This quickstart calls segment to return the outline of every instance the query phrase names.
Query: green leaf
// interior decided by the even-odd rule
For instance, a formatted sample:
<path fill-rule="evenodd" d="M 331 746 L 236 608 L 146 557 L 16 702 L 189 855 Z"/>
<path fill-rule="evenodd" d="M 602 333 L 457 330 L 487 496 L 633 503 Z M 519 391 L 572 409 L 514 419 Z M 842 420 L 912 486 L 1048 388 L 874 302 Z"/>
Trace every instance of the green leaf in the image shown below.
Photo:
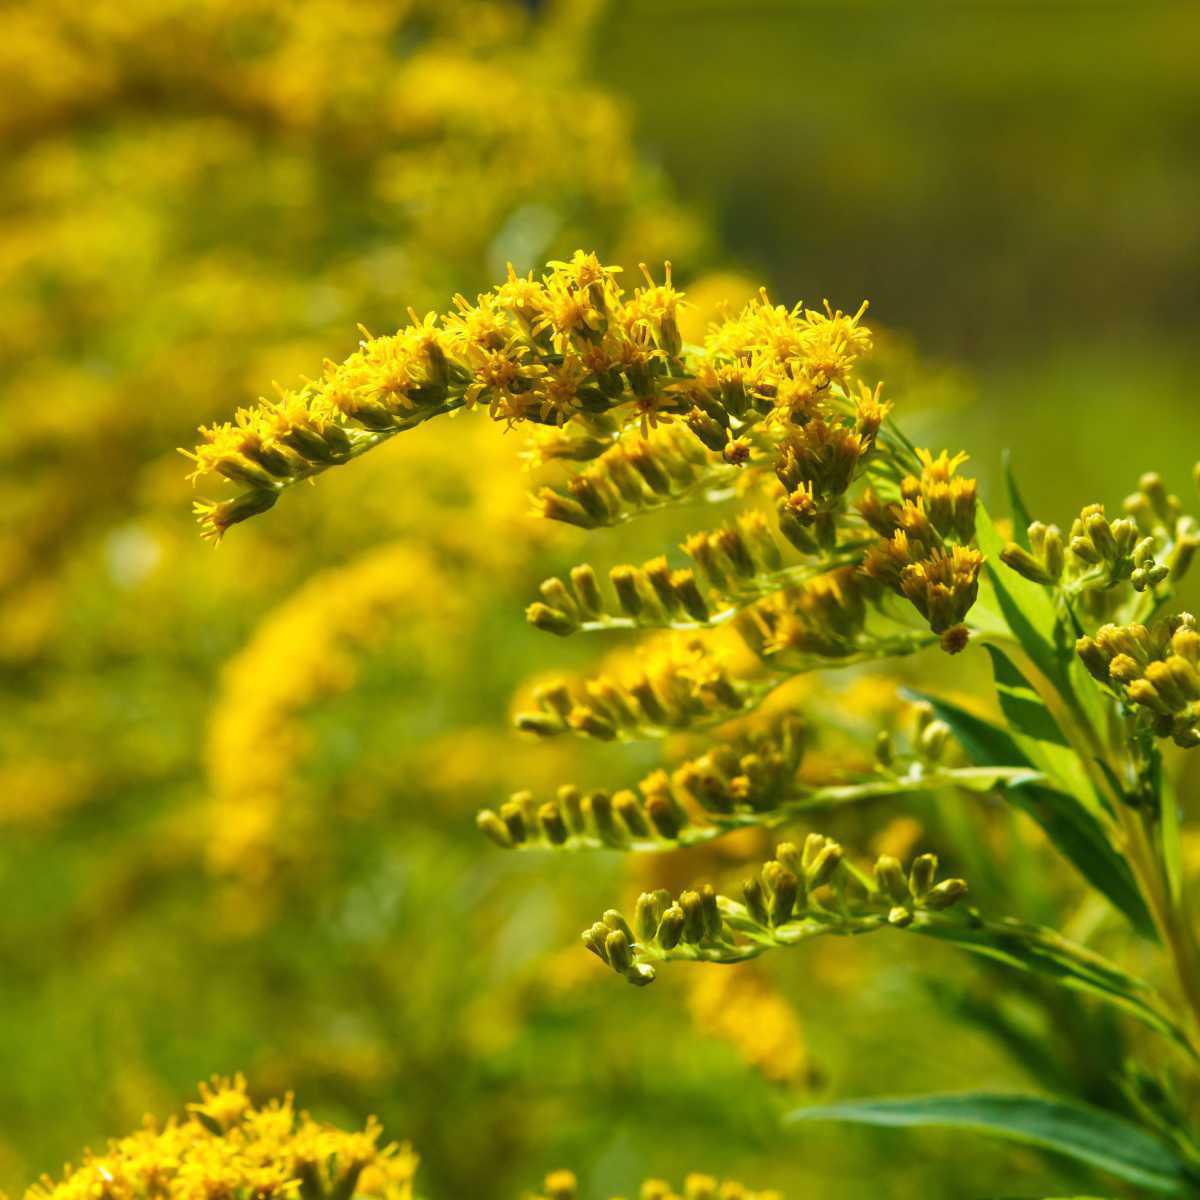
<path fill-rule="evenodd" d="M 1178 906 L 1182 904 L 1184 871 L 1182 854 L 1180 801 L 1172 781 L 1163 773 L 1161 785 L 1161 824 L 1160 835 L 1168 888 L 1173 903 Z"/>
<path fill-rule="evenodd" d="M 1007 493 L 1014 526 L 1013 535 L 1015 541 L 1027 551 L 1031 548 L 1028 530 L 1031 518 L 1021 496 L 1012 467 L 1012 455 L 1010 450 L 1005 449 L 1002 454 L 1002 461 Z"/>
<path fill-rule="evenodd" d="M 1115 1007 L 1172 1041 L 1176 1046 L 1192 1057 L 1196 1056 L 1184 1031 L 1149 1001 L 1155 994 L 1150 986 L 1099 955 L 1063 937 L 1054 930 L 1009 919 L 998 921 L 985 920 L 972 910 L 963 920 L 931 918 L 921 914 L 905 931 L 950 943 L 1001 963 L 1051 979 L 1066 988 L 1092 996 Z"/>
<path fill-rule="evenodd" d="M 1098 818 L 1073 795 L 1037 782 L 1016 782 L 1000 792 L 1007 801 L 1037 823 L 1057 850 L 1130 921 L 1134 928 L 1146 938 L 1157 938 L 1152 918 L 1127 862 L 1112 846 Z M 1029 757 L 1007 731 L 942 698 L 918 693 L 907 693 L 930 704 L 974 761 L 991 766 L 1032 767 Z"/>
<path fill-rule="evenodd" d="M 1000 647 L 987 643 L 986 649 L 992 662 L 995 686 L 1002 711 L 1012 727 L 1014 739 L 1031 762 L 1089 808 L 1099 810 L 1103 805 L 1080 759 L 1063 734 L 1056 720 L 1037 693 Z"/>
<path fill-rule="evenodd" d="M 1186 1166 L 1172 1150 L 1139 1127 L 1104 1111 L 1069 1102 L 1033 1096 L 983 1093 L 966 1093 L 859 1101 L 795 1110 L 784 1119 L 789 1124 L 807 1121 L 837 1121 L 891 1128 L 936 1127 L 959 1129 L 1008 1140 L 1054 1152 L 1143 1187 L 1167 1194 L 1180 1194 L 1189 1183 Z"/>
<path fill-rule="evenodd" d="M 1099 726 L 1103 713 L 1101 693 L 1078 659 L 1074 649 L 1075 631 L 1059 620 L 1050 591 L 1005 566 L 999 558 L 1005 544 L 981 503 L 977 509 L 977 542 L 987 561 L 987 574 L 999 613 L 988 614 L 988 604 L 982 603 L 980 614 L 984 619 L 992 615 L 992 627 L 980 626 L 984 638 L 997 632 L 997 615 L 1038 669 L 1061 695 L 1065 703 L 1082 719 Z"/>

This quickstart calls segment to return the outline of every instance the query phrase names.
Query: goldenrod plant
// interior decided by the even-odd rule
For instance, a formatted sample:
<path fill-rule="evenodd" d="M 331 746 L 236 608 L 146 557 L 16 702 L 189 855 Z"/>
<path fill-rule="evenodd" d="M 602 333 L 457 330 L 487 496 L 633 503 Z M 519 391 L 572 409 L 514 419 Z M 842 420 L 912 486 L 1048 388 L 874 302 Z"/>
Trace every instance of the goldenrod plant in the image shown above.
<path fill-rule="evenodd" d="M 535 515 L 616 540 L 647 514 L 683 508 L 705 528 L 638 564 L 580 565 L 544 581 L 526 616 L 534 628 L 563 639 L 615 630 L 647 632 L 590 672 L 537 682 L 515 725 L 537 740 L 573 735 L 599 744 L 667 740 L 667 764 L 616 789 L 568 783 L 546 796 L 525 790 L 479 814 L 479 828 L 502 849 L 559 853 L 688 851 L 761 830 L 781 831 L 765 864 L 748 872 L 726 862 L 715 881 L 646 889 L 624 913 L 612 907 L 582 933 L 587 949 L 624 980 L 643 986 L 676 961 L 722 968 L 827 937 L 907 935 L 965 950 L 1048 1013 L 1107 1014 L 1115 1045 L 1130 1047 L 1102 1094 L 955 1093 L 800 1107 L 788 1123 L 835 1120 L 896 1127 L 935 1125 L 992 1134 L 1065 1156 L 1115 1183 L 1173 1195 L 1200 1195 L 1200 1148 L 1189 1117 L 1200 1056 L 1200 970 L 1173 772 L 1200 738 L 1200 633 L 1171 600 L 1200 540 L 1195 521 L 1155 474 L 1145 475 L 1117 518 L 1090 504 L 1065 533 L 1029 517 L 1010 474 L 1011 537 L 981 503 L 960 451 L 915 446 L 893 420 L 891 398 L 860 375 L 871 341 L 863 306 L 851 311 L 775 304 L 765 293 L 713 324 L 701 345 L 683 341 L 670 267 L 628 290 L 596 254 L 581 251 L 536 275 L 513 272 L 491 291 L 363 342 L 349 358 L 201 433 L 192 475 L 234 488 L 196 504 L 203 532 L 213 540 L 273 507 L 291 486 L 348 466 L 392 437 L 438 417 L 478 409 L 507 430 L 527 432 Z M 978 907 L 958 860 L 998 873 L 967 831 L 942 853 L 859 855 L 834 837 L 801 829 L 883 800 L 898 806 L 917 796 L 956 797 L 1025 819 L 1072 868 L 1093 914 L 1057 930 L 1038 913 L 993 908 L 1028 893 L 988 886 Z M 991 665 L 996 703 L 946 694 L 945 686 L 909 687 L 910 723 L 883 722 L 833 765 L 821 749 L 848 731 L 830 706 L 791 691 L 802 677 L 918 657 L 908 678 L 945 679 L 944 656 L 967 652 Z M 704 1181 L 685 1184 L 684 1195 L 743 1195 Z M 547 1194 L 574 1196 L 573 1180 L 554 1176 Z M 1015 1046 L 1018 1027 L 991 1022 Z"/>

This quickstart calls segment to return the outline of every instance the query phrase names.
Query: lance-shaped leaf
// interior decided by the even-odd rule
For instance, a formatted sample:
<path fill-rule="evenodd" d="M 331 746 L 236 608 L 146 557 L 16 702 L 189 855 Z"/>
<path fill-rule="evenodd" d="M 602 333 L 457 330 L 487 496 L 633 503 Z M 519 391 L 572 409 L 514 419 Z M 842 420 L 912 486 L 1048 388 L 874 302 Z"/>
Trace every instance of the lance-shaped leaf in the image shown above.
<path fill-rule="evenodd" d="M 977 510 L 977 541 L 987 560 L 987 573 L 995 603 L 992 612 L 982 598 L 974 611 L 973 621 L 984 638 L 1012 636 L 1048 682 L 1058 691 L 1067 707 L 1083 722 L 1098 725 L 1102 716 L 1103 697 L 1078 660 L 1074 647 L 1077 633 L 1058 617 L 1050 592 L 1004 565 L 1000 557 L 1004 544 L 984 506 L 979 504 Z"/>
<path fill-rule="evenodd" d="M 790 1124 L 811 1121 L 835 1121 L 893 1128 L 936 1127 L 958 1129 L 1021 1143 L 1062 1155 L 1129 1182 L 1160 1193 L 1176 1195 L 1186 1192 L 1192 1182 L 1186 1164 L 1168 1147 L 1140 1127 L 1104 1111 L 1070 1102 L 1034 1096 L 975 1092 L 971 1093 L 857 1101 L 795 1110 L 784 1119 Z"/>

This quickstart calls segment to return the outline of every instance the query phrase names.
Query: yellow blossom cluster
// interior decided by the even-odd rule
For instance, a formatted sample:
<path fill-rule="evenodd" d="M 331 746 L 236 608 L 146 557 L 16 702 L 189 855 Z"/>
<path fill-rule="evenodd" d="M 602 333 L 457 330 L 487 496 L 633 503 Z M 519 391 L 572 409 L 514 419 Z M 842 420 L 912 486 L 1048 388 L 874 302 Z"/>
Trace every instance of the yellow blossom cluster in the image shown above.
<path fill-rule="evenodd" d="M 712 327 L 702 346 L 684 345 L 678 324 L 683 295 L 673 287 L 669 263 L 659 284 L 644 267 L 645 283 L 626 293 L 614 268 L 582 249 L 537 277 L 515 273 L 473 303 L 458 295 L 451 313 L 416 316 L 396 334 L 364 338 L 356 352 L 339 364 L 328 360 L 321 376 L 203 430 L 192 477 L 219 476 L 242 489 L 232 498 L 197 502 L 202 528 L 210 538 L 273 506 L 281 492 L 434 417 L 484 407 L 495 421 L 556 431 L 534 441 L 533 461 L 568 466 L 563 487 L 542 486 L 535 501 L 541 515 L 586 528 L 619 523 L 650 509 L 731 486 L 761 484 L 777 507 L 779 532 L 788 543 L 834 572 L 794 594 L 783 590 L 745 625 L 765 626 L 757 640 L 767 653 L 811 647 L 811 654 L 850 658 L 862 652 L 870 580 L 908 600 L 951 653 L 966 644 L 965 617 L 976 597 L 982 558 L 974 548 L 975 483 L 956 473 L 965 456 L 917 450 L 887 425 L 890 405 L 853 375 L 856 360 L 871 346 L 861 307 L 854 314 L 772 304 L 765 293 Z M 711 624 L 714 605 L 702 592 L 695 572 L 676 572 L 661 558 L 645 565 L 643 580 L 629 568 L 614 569 L 611 578 L 625 622 Z M 737 578 L 743 596 L 754 597 L 756 573 L 780 568 L 779 550 L 768 529 L 747 527 L 766 559 L 758 563 L 735 531 L 686 547 L 718 596 Z M 574 595 L 561 583 L 528 615 L 540 627 L 565 635 L 605 613 L 606 603 L 592 575 L 574 574 Z M 852 486 L 868 475 L 871 482 L 852 511 L 847 503 Z M 844 610 L 835 630 L 820 629 L 835 608 Z"/>
<path fill-rule="evenodd" d="M 786 452 L 807 456 L 792 472 L 798 479 L 824 471 L 834 455 L 844 491 L 886 411 L 870 394 L 851 402 L 841 394 L 853 361 L 870 344 L 860 316 L 770 305 L 764 296 L 715 330 L 698 356 L 685 355 L 677 318 L 682 296 L 672 285 L 669 265 L 662 285 L 650 277 L 628 297 L 617 281 L 618 269 L 602 264 L 596 254 L 579 251 L 568 261 L 552 262 L 540 280 L 510 271 L 507 280 L 472 303 L 460 296 L 446 316 L 416 317 L 395 335 L 365 338 L 357 352 L 341 363 L 328 362 L 321 378 L 237 414 L 236 420 L 202 430 L 204 440 L 193 453 L 196 477 L 215 473 L 245 488 L 235 500 L 202 504 L 199 513 L 210 537 L 272 505 L 282 488 L 356 456 L 391 435 L 445 412 L 482 406 L 498 421 L 562 426 L 571 421 L 594 440 L 635 424 L 643 432 L 682 417 L 704 447 L 735 464 L 750 454 L 741 432 L 770 415 L 813 444 Z M 851 404 L 862 427 L 855 456 L 842 442 L 836 415 Z M 656 488 L 648 472 L 629 486 Z"/>
<path fill-rule="evenodd" d="M 708 1175 L 694 1173 L 687 1176 L 680 1190 L 661 1180 L 647 1180 L 640 1186 L 637 1200 L 782 1200 L 781 1194 L 775 1191 L 753 1192 L 740 1183 L 729 1181 L 720 1181 Z M 579 1200 L 578 1182 L 571 1171 L 557 1171 L 546 1177 L 543 1187 L 543 1193 L 534 1200 Z M 612 1200 L 624 1200 L 615 1196 Z"/>
<path fill-rule="evenodd" d="M 730 1043 L 746 1063 L 774 1083 L 793 1085 L 803 1080 L 809 1067 L 806 1043 L 796 1011 L 780 992 L 750 966 L 742 966 L 735 970 L 695 972 L 688 979 L 688 1004 L 693 1023 L 699 1032 Z"/>
<path fill-rule="evenodd" d="M 658 175 L 638 162 L 620 101 L 580 79 L 596 8 L 586 3 L 536 15 L 516 0 L 397 0 L 127 0 L 115 5 L 49 0 L 7 11 L 0 66 L 11 81 L 0 123 L 6 204 L 0 228 L 0 403 L 6 414 L 0 456 L 0 657 L 19 717 L 0 737 L 0 758 L 46 796 L 43 815 L 112 801 L 145 786 L 161 795 L 194 770 L 198 747 L 186 733 L 145 746 L 147 724 L 127 719 L 170 695 L 168 725 L 197 730 L 213 672 L 248 614 L 263 612 L 304 576 L 368 544 L 371 527 L 344 521 L 274 530 L 202 571 L 196 562 L 172 448 L 258 380 L 289 377 L 361 320 L 381 322 L 406 301 L 424 305 L 455 287 L 478 287 L 510 256 L 528 262 L 596 237 L 621 257 L 698 243 L 697 225 L 668 200 Z M 370 473 L 359 473 L 354 504 L 372 512 L 376 542 L 397 536 L 396 506 Z M 40 783 L 47 758 L 65 762 L 71 797 Z"/>
<path fill-rule="evenodd" d="M 399 629 L 420 629 L 414 647 L 433 636 L 444 646 L 462 615 L 462 598 L 434 556 L 417 544 L 401 542 L 380 547 L 345 566 L 318 574 L 269 616 L 243 650 L 227 664 L 209 732 L 208 763 L 213 796 L 208 854 L 214 868 L 260 886 L 283 861 L 308 858 L 319 822 L 298 770 L 310 744 L 303 717 L 317 704 L 349 690 L 356 681 L 360 657 Z"/>
<path fill-rule="evenodd" d="M 78 1168 L 68 1167 L 59 1181 L 48 1177 L 29 1189 L 25 1200 L 213 1200 L 217 1197 L 253 1196 L 263 1199 L 303 1196 L 318 1200 L 410 1200 L 417 1158 L 406 1145 L 379 1145 L 381 1127 L 372 1119 L 361 1132 L 344 1132 L 295 1110 L 291 1096 L 256 1107 L 248 1095 L 244 1078 L 214 1079 L 211 1086 L 201 1085 L 201 1100 L 188 1106 L 187 1116 L 160 1124 L 148 1117 L 141 1131 L 112 1141 L 103 1153 L 88 1153 Z"/>

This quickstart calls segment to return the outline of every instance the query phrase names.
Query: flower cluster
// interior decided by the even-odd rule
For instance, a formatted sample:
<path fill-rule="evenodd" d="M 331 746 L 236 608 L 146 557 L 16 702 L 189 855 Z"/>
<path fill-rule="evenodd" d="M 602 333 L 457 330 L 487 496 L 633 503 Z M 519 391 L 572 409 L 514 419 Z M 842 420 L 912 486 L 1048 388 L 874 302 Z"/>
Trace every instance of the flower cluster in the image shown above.
<path fill-rule="evenodd" d="M 1140 478 L 1138 489 L 1124 501 L 1125 516 L 1110 519 L 1102 503 L 1085 505 L 1066 534 L 1056 525 L 1036 521 L 1027 526 L 1027 546 L 1010 541 L 1001 552 L 1002 562 L 1031 581 L 1053 588 L 1069 603 L 1077 603 L 1084 615 L 1098 622 L 1145 614 L 1188 572 L 1200 543 L 1200 524 L 1184 511 L 1179 498 L 1168 493 L 1159 474 L 1150 471 Z"/>
<path fill-rule="evenodd" d="M 736 465 L 752 453 L 744 433 L 767 416 L 784 428 L 775 467 L 794 490 L 817 486 L 822 509 L 845 489 L 871 451 L 887 408 L 865 393 L 852 403 L 843 389 L 855 358 L 870 342 L 856 315 L 772 306 L 763 298 L 715 331 L 701 354 L 685 356 L 677 319 L 682 296 L 672 285 L 669 264 L 660 285 L 647 272 L 645 285 L 626 296 L 613 269 L 581 250 L 568 262 L 554 262 L 540 279 L 515 274 L 472 304 L 460 296 L 446 316 L 427 315 L 391 336 L 365 337 L 357 352 L 340 364 L 328 362 L 320 378 L 238 413 L 233 421 L 203 429 L 204 442 L 192 453 L 196 476 L 220 475 L 245 489 L 233 501 L 203 502 L 198 513 L 211 537 L 270 506 L 283 488 L 360 454 L 385 438 L 439 414 L 462 408 L 484 407 L 503 424 L 567 425 L 593 448 L 631 424 L 647 439 L 650 430 L 681 418 L 696 442 L 692 451 L 675 439 L 665 457 L 648 449 L 629 451 L 572 480 L 571 495 L 544 492 L 541 503 L 546 514 L 587 526 L 612 522 L 623 507 L 692 486 L 712 455 Z"/>
<path fill-rule="evenodd" d="M 1097 680 L 1114 688 L 1145 717 L 1155 734 L 1185 748 L 1200 747 L 1200 635 L 1194 615 L 1184 612 L 1149 624 L 1104 625 L 1091 637 L 1081 637 L 1076 648 L 1086 667 Z"/>
<path fill-rule="evenodd" d="M 304 856 L 304 847 L 315 838 L 315 806 L 304 790 L 299 769 L 308 747 L 303 717 L 322 701 L 350 690 L 356 680 L 362 655 L 418 618 L 424 634 L 441 627 L 448 635 L 458 612 L 457 595 L 435 557 L 424 548 L 401 541 L 380 547 L 342 567 L 318 574 L 266 618 L 249 643 L 225 667 L 221 694 L 209 728 L 208 761 L 213 796 L 208 854 L 211 865 L 221 873 L 259 888 L 283 864 Z"/>
<path fill-rule="evenodd" d="M 417 1159 L 407 1146 L 379 1144 L 381 1129 L 372 1119 L 361 1132 L 346 1133 L 295 1111 L 291 1096 L 256 1107 L 248 1096 L 243 1077 L 214 1080 L 211 1086 L 201 1085 L 201 1100 L 188 1106 L 188 1116 L 159 1125 L 149 1117 L 140 1131 L 111 1142 L 104 1153 L 86 1155 L 79 1168 L 67 1168 L 61 1181 L 47 1177 L 30 1189 L 26 1200 L 211 1200 L 215 1197 L 253 1196 L 263 1200 L 301 1195 L 318 1200 L 410 1200 Z"/>
<path fill-rule="evenodd" d="M 785 996 L 771 984 L 763 974 L 746 965 L 739 971 L 694 972 L 689 982 L 688 1005 L 693 1024 L 698 1031 L 730 1044 L 748 1064 L 770 1081 L 783 1085 L 794 1085 L 803 1081 L 811 1072 L 805 1040 L 797 1013 Z"/>
<path fill-rule="evenodd" d="M 684 1181 L 681 1191 L 676 1191 L 669 1183 L 659 1180 L 647 1180 L 640 1186 L 637 1200 L 782 1200 L 782 1194 L 775 1191 L 754 1192 L 734 1181 L 720 1181 L 707 1175 L 691 1174 Z M 578 1184 L 575 1175 L 568 1171 L 556 1171 L 545 1178 L 542 1194 L 535 1200 L 579 1200 Z"/>

